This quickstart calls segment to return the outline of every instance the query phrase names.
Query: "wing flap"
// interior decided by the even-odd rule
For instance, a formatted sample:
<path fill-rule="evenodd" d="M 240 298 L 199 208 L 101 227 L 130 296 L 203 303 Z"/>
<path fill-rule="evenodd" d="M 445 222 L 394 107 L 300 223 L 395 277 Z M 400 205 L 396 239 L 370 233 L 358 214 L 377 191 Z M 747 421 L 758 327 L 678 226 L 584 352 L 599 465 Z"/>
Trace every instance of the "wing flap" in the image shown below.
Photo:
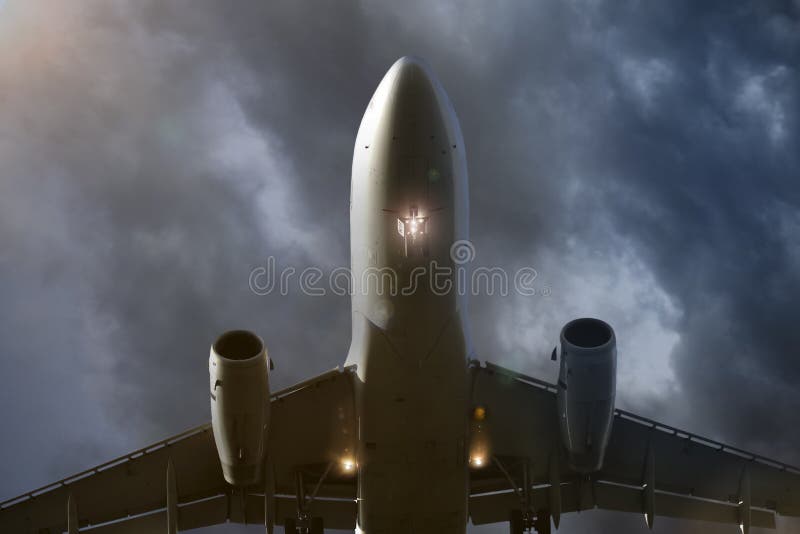
<path fill-rule="evenodd" d="M 641 488 L 624 486 L 600 481 L 594 484 L 584 484 L 579 487 L 572 483 L 561 484 L 562 500 L 562 513 L 581 511 L 597 508 L 614 511 L 643 514 L 643 496 Z M 656 515 L 665 517 L 733 524 L 739 525 L 739 509 L 737 505 L 660 492 L 656 492 Z M 510 510 L 520 508 L 520 499 L 514 491 L 471 496 L 469 502 L 469 513 L 473 524 L 479 525 L 509 521 Z M 751 526 L 775 529 L 775 514 L 769 510 L 751 509 Z M 534 510 L 546 509 L 549 496 L 549 486 L 540 486 L 532 489 L 531 494 Z"/>
<path fill-rule="evenodd" d="M 515 491 L 507 491 L 471 496 L 469 500 L 469 514 L 473 524 L 479 525 L 504 522 L 509 520 L 511 510 L 521 508 L 520 498 Z M 572 512 L 594 508 L 591 493 L 588 487 L 579 488 L 574 484 L 561 484 L 562 500 L 562 513 Z M 539 486 L 532 488 L 531 493 L 532 506 L 534 510 L 546 508 L 549 497 L 549 486 Z"/>
<path fill-rule="evenodd" d="M 653 448 L 656 472 L 656 486 L 659 490 L 725 502 L 738 503 L 745 469 L 749 472 L 752 506 L 773 510 L 782 515 L 800 516 L 800 473 L 795 468 L 657 423 L 648 421 L 618 409 L 602 474 L 603 479 L 623 484 L 636 485 L 641 483 L 642 470 L 648 447 Z"/>
<path fill-rule="evenodd" d="M 179 518 L 178 523 L 179 531 L 183 531 L 210 526 L 226 522 L 228 510 L 228 498 L 225 494 L 215 497 L 181 505 L 178 514 Z M 161 533 L 167 531 L 167 519 L 165 510 L 158 511 L 127 518 L 122 520 L 97 526 L 84 531 L 93 534 L 122 534 Z"/>
<path fill-rule="evenodd" d="M 730 503 L 700 499 L 685 495 L 679 495 L 656 491 L 655 498 L 655 509 L 656 515 L 681 519 L 696 520 L 734 524 L 740 523 L 738 506 Z M 643 513 L 643 496 L 641 488 L 625 486 L 603 482 L 598 482 L 595 487 L 596 506 L 601 509 L 633 513 Z M 772 511 L 757 509 L 751 509 L 751 526 L 775 529 L 775 515 Z"/>
<path fill-rule="evenodd" d="M 78 521 L 81 527 L 101 524 L 163 508 L 166 504 L 166 475 L 168 459 L 172 458 L 176 475 L 180 503 L 190 502 L 222 492 L 225 486 L 210 426 L 204 425 L 174 437 L 33 492 L 3 504 L 0 510 L 0 525 L 4 532 L 61 532 L 66 528 L 67 502 L 70 493 L 76 501 Z"/>

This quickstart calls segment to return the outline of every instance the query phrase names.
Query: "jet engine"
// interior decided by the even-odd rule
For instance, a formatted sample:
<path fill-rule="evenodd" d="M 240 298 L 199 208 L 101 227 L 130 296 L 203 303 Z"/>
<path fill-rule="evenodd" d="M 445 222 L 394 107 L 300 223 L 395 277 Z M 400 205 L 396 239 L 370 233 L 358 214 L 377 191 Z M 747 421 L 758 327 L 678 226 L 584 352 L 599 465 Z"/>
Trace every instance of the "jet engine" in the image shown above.
<path fill-rule="evenodd" d="M 616 386 L 616 341 L 613 329 L 603 321 L 591 318 L 580 318 L 566 324 L 560 333 L 561 355 L 557 397 L 562 441 L 566 449 L 570 466 L 578 472 L 589 473 L 601 469 L 612 426 Z"/>
<path fill-rule="evenodd" d="M 222 334 L 211 347 L 209 362 L 212 427 L 224 477 L 228 483 L 240 487 L 254 484 L 260 480 L 265 452 L 265 445 L 270 413 L 270 395 L 268 379 L 268 362 L 266 350 L 261 339 L 250 331 L 234 330 Z"/>

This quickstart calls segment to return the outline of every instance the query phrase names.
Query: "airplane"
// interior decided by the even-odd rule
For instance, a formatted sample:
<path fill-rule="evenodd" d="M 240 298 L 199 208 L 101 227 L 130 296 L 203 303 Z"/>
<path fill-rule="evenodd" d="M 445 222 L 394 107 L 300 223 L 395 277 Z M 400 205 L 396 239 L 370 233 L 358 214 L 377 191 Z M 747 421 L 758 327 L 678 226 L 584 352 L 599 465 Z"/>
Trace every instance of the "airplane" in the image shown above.
<path fill-rule="evenodd" d="M 597 318 L 579 318 L 566 323 L 551 357 L 559 363 L 556 385 L 471 357 L 464 292 L 454 290 L 458 270 L 452 247 L 468 240 L 468 182 L 464 141 L 452 104 L 429 65 L 419 58 L 401 57 L 385 74 L 367 107 L 355 140 L 350 197 L 352 338 L 344 366 L 273 393 L 268 386 L 272 362 L 259 335 L 242 329 L 225 332 L 211 345 L 209 363 L 210 422 L 0 504 L 1 533 L 126 534 L 136 532 L 174 533 L 224 523 L 263 525 L 268 534 L 279 524 L 289 533 L 319 534 L 330 528 L 373 534 L 465 533 L 468 524 L 508 523 L 511 534 L 557 530 L 562 514 L 598 508 L 644 515 L 644 530 L 660 516 L 734 524 L 745 534 L 753 527 L 776 528 L 776 515 L 800 516 L 800 469 L 615 408 L 617 338 L 612 326 Z M 445 292 L 429 277 L 413 275 L 431 264 L 447 270 Z M 417 280 L 413 291 L 394 291 L 386 271 Z"/>

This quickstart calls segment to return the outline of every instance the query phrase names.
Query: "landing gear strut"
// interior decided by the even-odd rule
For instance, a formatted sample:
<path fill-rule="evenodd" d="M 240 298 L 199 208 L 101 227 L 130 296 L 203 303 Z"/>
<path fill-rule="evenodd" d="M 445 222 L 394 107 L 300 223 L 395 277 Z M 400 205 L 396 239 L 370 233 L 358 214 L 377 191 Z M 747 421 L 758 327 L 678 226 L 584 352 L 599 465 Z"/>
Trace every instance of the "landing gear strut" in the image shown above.
<path fill-rule="evenodd" d="M 316 517 L 311 515 L 311 507 L 322 484 L 325 480 L 330 472 L 334 464 L 330 462 L 319 479 L 312 493 L 307 497 L 305 491 L 305 484 L 303 478 L 303 473 L 299 468 L 296 472 L 296 486 L 297 518 L 286 518 L 284 521 L 284 530 L 286 534 L 324 534 L 324 525 L 322 517 Z"/>
<path fill-rule="evenodd" d="M 492 460 L 510 484 L 520 501 L 520 508 L 511 510 L 509 517 L 510 534 L 521 534 L 534 531 L 540 534 L 551 534 L 551 512 L 546 509 L 539 509 L 534 513 L 533 508 L 529 466 L 527 458 L 522 461 L 522 477 L 523 481 L 520 487 L 503 464 L 496 456 Z"/>

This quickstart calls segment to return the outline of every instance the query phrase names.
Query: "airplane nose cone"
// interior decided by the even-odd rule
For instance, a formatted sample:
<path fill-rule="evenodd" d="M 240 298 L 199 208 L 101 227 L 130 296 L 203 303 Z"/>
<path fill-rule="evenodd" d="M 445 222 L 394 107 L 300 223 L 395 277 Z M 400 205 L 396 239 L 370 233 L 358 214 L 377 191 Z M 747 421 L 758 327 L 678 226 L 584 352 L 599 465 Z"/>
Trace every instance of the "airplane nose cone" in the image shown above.
<path fill-rule="evenodd" d="M 421 112 L 438 115 L 438 102 L 436 96 L 436 89 L 435 76 L 430 68 L 422 59 L 410 56 L 405 56 L 396 61 L 387 73 L 387 77 L 391 77 L 392 83 L 387 96 L 387 106 L 390 113 L 408 116 L 409 112 L 415 115 Z"/>
<path fill-rule="evenodd" d="M 370 101 L 359 129 L 354 157 L 358 157 L 358 151 L 372 147 L 371 154 L 382 147 L 402 153 L 427 151 L 429 147 L 420 146 L 423 141 L 437 140 L 438 149 L 462 145 L 461 133 L 455 113 L 444 89 L 432 69 L 425 60 L 412 56 L 404 56 L 397 60 L 386 73 Z"/>
<path fill-rule="evenodd" d="M 408 55 L 399 58 L 392 66 L 391 68 L 420 68 L 428 70 L 430 69 L 425 60 L 416 56 Z"/>
<path fill-rule="evenodd" d="M 361 170 L 366 170 L 373 179 L 371 183 L 382 190 L 387 199 L 381 201 L 386 209 L 397 209 L 394 204 L 405 202 L 423 203 L 409 198 L 423 191 L 427 195 L 450 195 L 449 189 L 454 178 L 459 181 L 466 180 L 465 162 L 463 158 L 463 140 L 456 116 L 447 94 L 428 63 L 420 58 L 407 55 L 397 60 L 388 70 L 369 102 L 356 139 L 353 162 L 354 176 L 362 176 Z M 425 202 L 432 205 L 445 202 L 437 198 L 432 198 Z"/>
<path fill-rule="evenodd" d="M 412 56 L 404 56 L 397 60 L 390 69 L 394 76 L 394 92 L 405 92 L 411 90 L 418 90 L 431 87 L 434 76 L 431 68 L 423 59 Z"/>
<path fill-rule="evenodd" d="M 448 112 L 449 103 L 431 68 L 420 58 L 405 56 L 396 61 L 387 73 L 386 79 L 389 83 L 382 104 L 382 122 L 384 126 L 384 131 L 391 136 L 388 142 L 396 154 L 427 156 L 427 152 L 432 151 L 431 140 L 438 140 L 438 144 L 448 146 L 447 132 L 449 119 Z"/>

